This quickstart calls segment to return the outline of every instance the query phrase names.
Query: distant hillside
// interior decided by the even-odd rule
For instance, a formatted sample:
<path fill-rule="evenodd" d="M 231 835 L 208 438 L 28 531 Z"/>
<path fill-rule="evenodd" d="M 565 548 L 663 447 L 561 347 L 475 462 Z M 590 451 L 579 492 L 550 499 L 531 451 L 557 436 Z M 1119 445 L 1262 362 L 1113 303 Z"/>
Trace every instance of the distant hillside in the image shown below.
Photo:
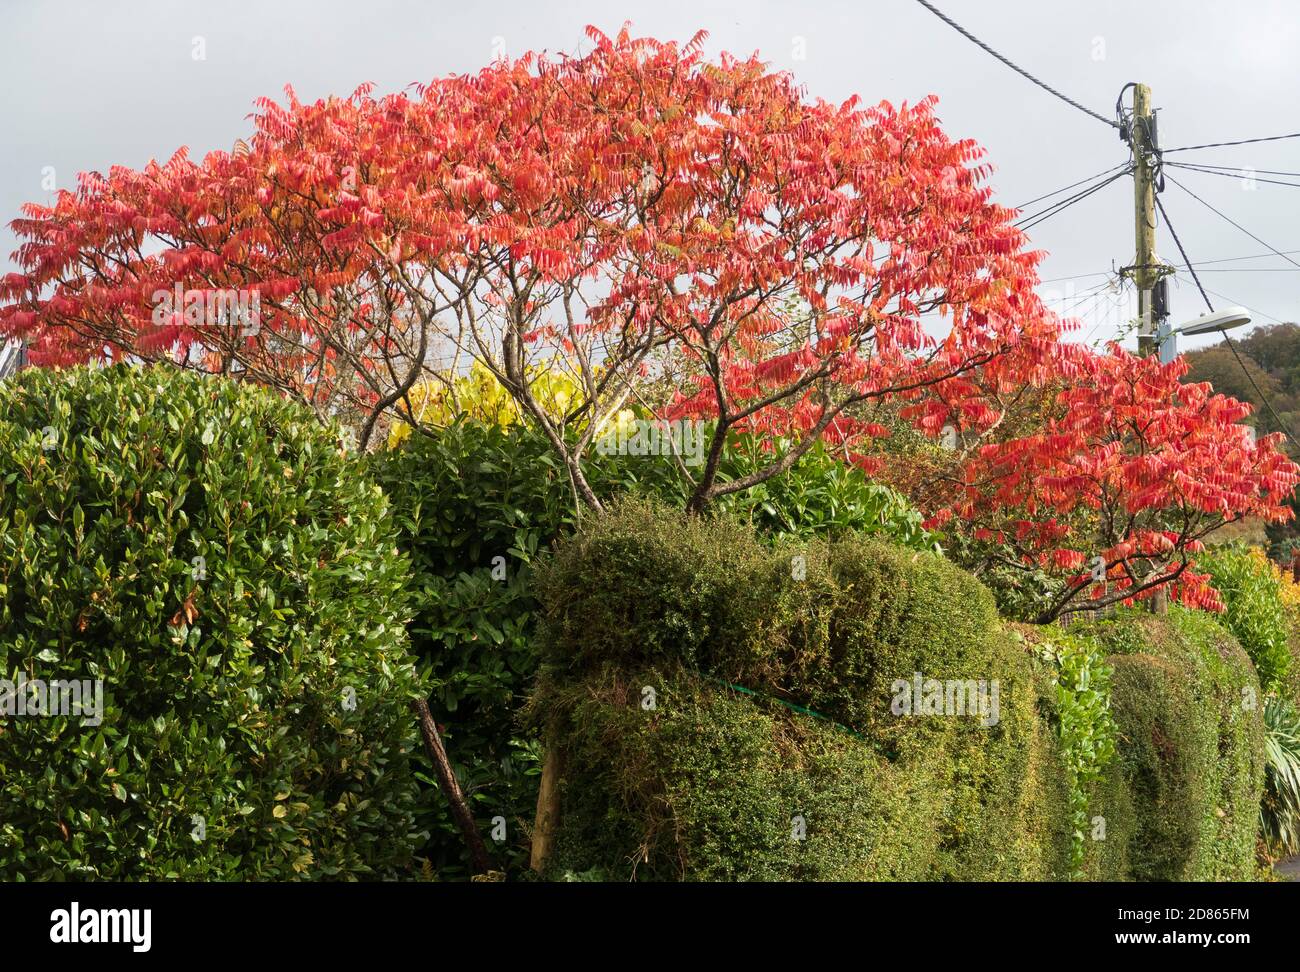
<path fill-rule="evenodd" d="M 1245 337 L 1235 342 L 1242 358 L 1240 364 L 1225 342 L 1185 355 L 1190 371 L 1185 381 L 1210 382 L 1216 390 L 1252 404 L 1256 410 L 1248 421 L 1262 433 L 1277 432 L 1284 426 L 1300 438 L 1300 427 L 1300 324 L 1285 323 L 1255 328 Z M 1271 557 L 1281 560 L 1289 559 L 1292 547 L 1300 547 L 1300 522 L 1294 521 L 1267 529 Z M 1300 451 L 1289 441 L 1284 444 L 1292 459 L 1300 462 Z M 1290 503 L 1300 519 L 1300 506 L 1294 496 Z M 1265 406 L 1263 396 L 1267 396 L 1277 418 Z"/>

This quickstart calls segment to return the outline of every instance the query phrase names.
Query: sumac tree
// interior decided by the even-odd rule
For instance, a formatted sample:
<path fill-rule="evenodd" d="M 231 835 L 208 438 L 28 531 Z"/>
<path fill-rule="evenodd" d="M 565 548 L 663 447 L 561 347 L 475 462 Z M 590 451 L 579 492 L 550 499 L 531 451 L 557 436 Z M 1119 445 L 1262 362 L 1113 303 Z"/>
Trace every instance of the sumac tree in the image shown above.
<path fill-rule="evenodd" d="M 875 429 L 845 411 L 856 402 L 900 396 L 915 402 L 918 421 L 935 430 L 951 412 L 989 423 L 996 413 L 965 375 L 977 367 L 1011 382 L 1042 368 L 1058 327 L 1034 293 L 1036 255 L 991 196 L 977 145 L 943 134 L 930 97 L 912 106 L 809 101 L 789 74 L 771 72 L 758 58 L 704 60 L 699 35 L 687 46 L 631 38 L 625 28 L 615 39 L 590 30 L 595 47 L 583 57 L 528 56 L 375 100 L 364 86 L 347 99 L 260 101 L 252 140 L 194 163 L 182 151 L 164 164 L 85 175 L 50 206 L 28 206 L 14 227 L 26 241 L 1 289 L 0 332 L 27 338 L 34 363 L 62 364 L 112 355 L 163 358 L 272 385 L 330 412 L 356 412 L 367 440 L 376 419 L 425 374 L 446 373 L 446 359 L 469 353 L 489 366 L 563 456 L 578 497 L 596 506 L 579 461 L 607 418 L 625 406 L 646 373 L 670 374 L 684 386 L 671 414 L 717 418 L 716 432 L 688 502 L 695 508 L 782 471 L 822 437 L 861 458 Z M 728 431 L 796 431 L 794 447 L 748 478 L 720 484 L 716 472 Z M 257 291 L 262 318 L 255 330 L 184 313 L 158 314 L 158 295 Z M 558 359 L 582 387 L 568 415 L 556 419 L 536 402 L 526 377 L 530 366 Z"/>
<path fill-rule="evenodd" d="M 0 281 L 0 335 L 26 338 L 32 362 L 59 365 L 107 357 L 160 359 L 270 385 L 354 424 L 365 446 L 380 420 L 417 416 L 409 391 L 422 381 L 451 383 L 469 358 L 487 368 L 552 445 L 579 504 L 601 505 L 582 468 L 596 438 L 631 403 L 670 419 L 709 419 L 705 460 L 694 470 L 679 462 L 687 510 L 697 511 L 785 472 L 819 442 L 868 472 L 877 469 L 886 428 L 869 417 L 882 405 L 931 437 L 950 426 L 992 450 L 958 478 L 949 508 L 1034 547 L 1025 554 L 1072 571 L 1080 556 L 1099 556 L 1130 596 L 1173 576 L 1199 590 L 1183 566 L 1161 570 L 1167 554 L 1190 555 L 1214 520 L 1273 515 L 1295 472 L 1269 442 L 1241 447 L 1231 405 L 1117 354 L 1097 359 L 1061 340 L 1062 324 L 1035 295 L 1039 259 L 1007 209 L 993 202 L 979 146 L 944 134 L 931 97 L 909 106 L 809 99 L 789 73 L 773 72 L 756 57 L 705 59 L 701 33 L 685 46 L 588 29 L 593 47 L 583 56 L 529 55 L 376 99 L 365 85 L 343 99 L 259 101 L 252 139 L 194 162 L 182 150 L 165 163 L 84 175 L 78 188 L 16 220 L 21 271 Z M 1024 435 L 1005 435 L 1006 406 L 1026 389 L 1059 388 L 1068 414 Z M 742 477 L 719 476 L 728 434 L 763 434 L 782 444 Z M 258 323 L 191 310 L 189 296 L 257 294 Z M 539 398 L 531 377 L 542 371 L 570 378 L 576 391 L 559 413 Z M 1104 513 L 1105 529 L 1085 545 L 1059 525 L 1070 509 Z"/>
<path fill-rule="evenodd" d="M 1278 448 L 1281 435 L 1259 437 L 1240 421 L 1250 414 L 1251 406 L 1215 392 L 1208 383 L 1181 383 L 1188 366 L 1182 358 L 1165 365 L 1153 357 L 1138 357 L 1113 344 L 1106 353 L 1078 355 L 1085 372 L 1078 381 L 1059 385 L 1036 429 L 978 444 L 960 458 L 948 479 L 954 499 L 938 509 L 930 525 L 959 521 L 966 536 L 985 545 L 985 557 L 1013 570 L 1052 577 L 1057 581 L 1037 620 L 1050 621 L 1069 608 L 1096 608 L 1143 598 L 1163 589 L 1190 606 L 1222 610 L 1222 598 L 1195 568 L 1195 556 L 1212 531 L 1248 516 L 1276 522 L 1291 516 L 1285 502 L 1300 479 L 1300 471 Z"/>

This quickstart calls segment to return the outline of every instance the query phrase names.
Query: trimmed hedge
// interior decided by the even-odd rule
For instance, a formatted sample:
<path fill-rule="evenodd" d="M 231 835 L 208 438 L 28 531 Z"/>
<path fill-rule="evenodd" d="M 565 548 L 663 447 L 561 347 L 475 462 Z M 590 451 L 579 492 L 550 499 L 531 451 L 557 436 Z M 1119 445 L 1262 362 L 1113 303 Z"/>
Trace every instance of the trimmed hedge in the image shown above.
<path fill-rule="evenodd" d="M 75 715 L 0 717 L 0 879 L 300 879 L 390 877 L 406 872 L 418 835 L 413 755 L 418 740 L 409 701 L 423 694 L 407 649 L 404 561 L 396 550 L 383 496 L 307 411 L 253 387 L 164 367 L 29 372 L 0 384 L 0 679 L 102 679 L 103 721 L 88 725 Z"/>
<path fill-rule="evenodd" d="M 685 670 L 625 672 L 611 668 L 582 682 L 567 698 L 569 726 L 564 738 L 566 775 L 561 794 L 563 824 L 548 873 L 561 879 L 762 880 L 924 880 L 940 853 L 943 806 L 933 764 L 898 768 L 845 731 L 822 721 L 722 689 Z M 653 713 L 641 709 L 643 686 L 659 686 Z"/>
<path fill-rule="evenodd" d="M 1036 675 L 1027 652 L 1002 629 L 990 596 L 976 581 L 938 556 L 851 534 L 827 542 L 767 547 L 746 527 L 727 518 L 692 519 L 650 503 L 627 501 L 587 525 L 581 534 L 558 545 L 537 584 L 545 611 L 542 638 L 547 664 L 530 712 L 535 723 L 547 725 L 562 756 L 562 810 L 551 874 L 674 879 L 1047 879 L 1067 873 L 1069 842 L 1064 778 L 1054 736 L 1038 716 L 1051 684 Z M 911 717 L 893 714 L 898 679 L 908 684 L 917 671 L 926 679 L 998 682 L 1000 719 L 986 729 L 975 716 Z M 803 816 L 806 839 L 791 839 L 792 819 Z M 644 707 L 645 688 L 654 691 L 654 708 Z"/>
<path fill-rule="evenodd" d="M 1105 819 L 1105 840 L 1088 842 L 1087 875 L 1101 880 L 1247 880 L 1255 875 L 1255 843 L 1264 774 L 1262 696 L 1254 667 L 1238 643 L 1207 614 L 1173 606 L 1167 619 L 1130 609 L 1112 619 L 1075 627 L 1100 640 L 1113 670 L 1111 708 L 1119 730 L 1118 755 L 1093 792 L 1094 813 Z"/>
<path fill-rule="evenodd" d="M 413 648 L 431 669 L 431 710 L 445 730 L 447 750 L 475 814 L 485 828 L 495 815 L 507 818 L 506 841 L 487 845 L 496 867 L 510 871 L 525 866 L 537 796 L 540 746 L 534 733 L 517 720 L 539 662 L 534 633 L 538 608 L 530 575 L 537 556 L 575 527 L 576 511 L 566 472 L 544 437 L 528 426 L 501 427 L 465 420 L 441 429 L 409 435 L 401 448 L 371 457 L 372 471 L 390 499 L 401 546 L 411 559 L 415 616 L 410 627 Z M 726 508 L 750 521 L 767 538 L 856 529 L 880 532 L 920 547 L 930 544 L 917 514 L 895 493 L 870 481 L 819 446 L 800 459 L 786 475 L 748 492 L 726 496 Z M 685 503 L 685 489 L 670 458 L 591 454 L 586 470 L 594 490 L 605 500 L 626 492 L 662 496 L 672 503 Z M 441 877 L 465 877 L 468 871 L 464 842 L 437 788 L 427 787 L 421 825 L 433 835 L 421 853 Z M 760 458 L 757 439 L 735 435 L 724 452 L 720 476 L 723 480 L 746 474 Z"/>

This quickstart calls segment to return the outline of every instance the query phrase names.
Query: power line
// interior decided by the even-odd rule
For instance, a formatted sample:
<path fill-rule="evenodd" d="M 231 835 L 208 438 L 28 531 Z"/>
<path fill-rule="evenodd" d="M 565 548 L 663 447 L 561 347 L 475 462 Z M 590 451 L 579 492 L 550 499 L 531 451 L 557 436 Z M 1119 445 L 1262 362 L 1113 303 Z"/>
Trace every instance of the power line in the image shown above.
<path fill-rule="evenodd" d="M 1258 177 L 1253 171 L 1249 173 L 1214 170 L 1203 168 L 1197 166 L 1175 162 L 1168 162 L 1164 165 L 1216 176 L 1270 184 L 1300 188 L 1300 183 Z"/>
<path fill-rule="evenodd" d="M 1214 308 L 1206 293 L 1181 241 L 1167 214 L 1159 195 L 1157 193 L 1154 198 L 1157 207 L 1169 230 L 1189 272 L 1202 297 L 1206 303 L 1209 310 L 1213 312 Z"/>
<path fill-rule="evenodd" d="M 1080 295 L 1071 295 L 1074 299 L 1072 304 L 1068 308 L 1064 308 L 1058 316 L 1063 317 L 1074 316 L 1079 307 L 1091 300 L 1107 292 L 1111 282 L 1108 280 L 1089 288 Z"/>
<path fill-rule="evenodd" d="M 1106 303 L 1105 310 L 1108 315 L 1122 305 L 1123 297 L 1122 288 L 1112 291 L 1108 287 L 1098 294 L 1092 305 L 1084 312 L 1080 314 L 1080 318 L 1086 318 L 1101 308 L 1101 300 L 1104 299 Z M 1104 315 L 1093 324 L 1084 338 L 1084 343 L 1091 343 L 1095 334 L 1107 321 L 1107 317 Z"/>
<path fill-rule="evenodd" d="M 1125 162 L 1109 168 L 1093 175 L 1056 190 L 1030 200 L 1016 207 L 1017 210 L 1022 210 L 1033 204 L 1084 184 L 1108 174 L 1119 168 L 1128 166 L 1129 163 Z"/>
<path fill-rule="evenodd" d="M 1297 272 L 1291 268 L 1245 268 L 1207 271 L 1203 268 L 1211 265 L 1272 257 L 1279 254 L 1275 252 L 1260 253 L 1227 258 L 1200 261 L 1198 265 L 1202 273 L 1209 272 Z M 1112 270 L 1081 273 L 1040 280 L 1041 284 L 1077 279 L 1092 276 L 1108 275 Z M 1300 248 L 1281 252 L 1281 254 L 1300 254 Z M 1187 269 L 1185 264 L 1171 264 L 1177 268 Z"/>
<path fill-rule="evenodd" d="M 1072 196 L 1037 213 L 1018 221 L 1014 224 L 1023 231 L 1027 231 L 1054 216 L 1062 212 L 1120 178 L 1125 173 L 1120 173 Z"/>
<path fill-rule="evenodd" d="M 1225 330 L 1222 334 L 1234 357 L 1262 402 L 1273 417 L 1280 431 L 1295 445 L 1300 446 L 1295 437 L 1290 431 L 1277 413 L 1268 397 L 1259 387 L 1253 376 L 1247 367 L 1236 346 Z"/>
<path fill-rule="evenodd" d="M 1235 305 L 1240 306 L 1252 313 L 1268 319 L 1273 322 L 1278 324 L 1287 323 L 1281 318 L 1264 312 L 1222 293 L 1207 287 L 1206 290 L 1212 294 Z"/>
<path fill-rule="evenodd" d="M 1083 273 L 1039 280 L 1039 284 L 1043 284 L 1084 278 L 1085 277 L 1105 275 L 1109 275 L 1110 271 L 1099 271 L 1095 272 Z"/>
<path fill-rule="evenodd" d="M 1077 319 L 1081 321 L 1093 313 L 1097 308 L 1098 301 L 1102 298 L 1108 297 L 1112 292 L 1112 281 L 1108 279 L 1087 288 L 1079 294 L 1073 294 L 1061 300 L 1061 309 L 1056 312 L 1058 317 L 1062 319 Z M 1101 322 L 1095 324 L 1084 339 L 1085 343 L 1091 339 Z M 1089 305 L 1086 310 L 1081 310 L 1085 305 Z M 1065 306 L 1068 300 L 1069 304 Z"/>
<path fill-rule="evenodd" d="M 1273 247 L 1240 224 L 1220 211 L 1193 192 L 1169 174 L 1168 179 L 1203 205 L 1268 249 L 1274 254 L 1280 256 L 1296 267 L 1300 267 L 1300 263 Z"/>
<path fill-rule="evenodd" d="M 1278 427 L 1294 445 L 1300 446 L 1300 443 L 1290 431 L 1277 413 L 1268 397 L 1261 389 L 1236 348 L 1235 344 L 1225 330 L 1220 332 L 1250 384 L 1275 421 Z M 1184 247 L 1157 194 L 1154 198 L 1157 207 L 1208 309 L 1213 314 L 1214 307 L 1208 296 Z"/>
<path fill-rule="evenodd" d="M 1224 142 L 1195 145 L 1163 150 L 1165 154 L 1176 152 L 1200 149 L 1266 142 L 1300 137 L 1300 132 L 1283 135 Z"/>
<path fill-rule="evenodd" d="M 1264 258 L 1279 255 L 1276 251 L 1264 253 L 1228 258 L 1221 258 L 1213 260 L 1201 261 L 1199 265 L 1204 268 L 1207 265 Z M 1287 251 L 1282 251 L 1283 254 L 1295 254 L 1300 253 L 1300 248 Z"/>
<path fill-rule="evenodd" d="M 1124 133 L 1125 129 L 1121 124 L 1085 107 L 1031 74 L 980 40 L 926 0 L 917 0 L 922 6 L 963 36 L 1025 78 L 1072 107 Z M 1069 208 L 1127 173 L 1127 169 L 1035 214 L 1018 221 L 1016 225 L 1024 231 Z M 1154 200 L 1202 297 L 1212 313 L 1214 308 L 1157 194 Z M 1300 444 L 1285 426 L 1267 397 L 1258 386 L 1225 330 L 1223 335 L 1244 373 L 1284 434 L 1296 445 Z M 1298 263 L 1219 211 L 1169 175 L 1170 180 L 1194 198 L 1277 255 L 1300 267 Z M 1188 146 L 1165 150 L 1160 154 L 1271 141 L 1300 137 L 1300 132 L 1285 135 Z M 1109 170 L 1030 201 L 1025 206 L 1047 199 L 1113 171 Z M 1084 300 L 1074 303 L 1075 309 L 1090 296 L 1085 294 Z M 1105 291 L 1099 291 L 1092 298 L 1094 302 Z M 1199 171 L 1192 166 L 1179 166 Z M 1278 183 L 1285 185 L 1298 185 L 1293 183 Z"/>
<path fill-rule="evenodd" d="M 1120 127 L 1117 122 L 1089 109 L 1032 75 L 980 40 L 947 16 L 926 0 L 916 0 L 924 7 L 941 20 L 991 55 L 1030 81 L 1076 109 L 1116 129 Z"/>
<path fill-rule="evenodd" d="M 1201 261 L 1198 265 L 1202 274 L 1215 272 L 1228 273 L 1276 272 L 1283 273 L 1300 272 L 1300 268 L 1224 268 L 1206 269 L 1206 265 L 1275 256 L 1271 252 L 1255 255 L 1217 260 Z M 1039 285 L 1079 279 L 1096 276 L 1106 276 L 1114 271 L 1107 270 L 1073 274 L 1038 280 Z M 1168 264 L 1176 269 L 1187 269 L 1185 264 Z M 1283 251 L 1283 253 L 1300 253 L 1299 250 Z"/>
<path fill-rule="evenodd" d="M 1246 172 L 1288 176 L 1295 177 L 1300 177 L 1300 172 L 1294 171 L 1261 169 L 1251 166 L 1244 166 L 1240 165 L 1230 166 L 1198 162 L 1196 163 L 1168 163 L 1188 167 L 1192 166 L 1202 169 L 1213 169 L 1237 172 Z"/>
<path fill-rule="evenodd" d="M 1096 192 L 1121 178 L 1128 173 L 1127 168 L 1077 193 L 1047 207 L 1039 212 L 1023 218 L 1014 224 L 1023 231 L 1027 230 L 1071 207 Z"/>

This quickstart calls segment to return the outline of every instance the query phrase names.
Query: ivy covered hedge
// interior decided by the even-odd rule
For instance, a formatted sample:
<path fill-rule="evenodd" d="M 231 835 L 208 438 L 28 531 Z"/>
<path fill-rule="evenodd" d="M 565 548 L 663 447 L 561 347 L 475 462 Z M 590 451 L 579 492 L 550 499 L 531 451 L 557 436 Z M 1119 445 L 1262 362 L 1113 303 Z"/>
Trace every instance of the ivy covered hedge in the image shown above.
<path fill-rule="evenodd" d="M 1104 825 L 1099 832 L 1089 811 L 1096 802 L 1096 793 L 1107 779 L 1105 772 L 1116 756 L 1117 729 L 1111 709 L 1113 667 L 1107 663 L 1097 639 L 1052 627 L 1043 628 L 1027 625 L 1013 625 L 1015 637 L 1030 648 L 1052 683 L 1049 704 L 1039 709 L 1056 735 L 1068 802 L 1070 838 L 1069 875 L 1073 880 L 1083 878 L 1089 838 L 1104 836 Z"/>
<path fill-rule="evenodd" d="M 1038 714 L 1052 688 L 1022 646 L 1003 631 L 989 594 L 972 578 L 936 555 L 853 534 L 827 541 L 769 546 L 734 520 L 682 518 L 650 503 L 628 501 L 560 545 L 540 578 L 546 666 L 529 714 L 558 749 L 562 771 L 560 828 L 550 869 L 551 876 L 709 880 L 1051 879 L 1068 872 L 1068 803 L 1055 736 Z M 900 682 L 906 696 L 918 672 L 924 682 L 998 684 L 996 720 L 967 714 L 899 715 Z"/>
<path fill-rule="evenodd" d="M 1255 669 L 1239 644 L 1211 615 L 1174 606 L 1165 619 L 1136 610 L 1121 611 L 1117 617 L 1075 627 L 1077 633 L 1097 640 L 1112 668 L 1111 709 L 1118 729 L 1117 756 L 1094 787 L 1091 814 L 1102 821 L 1101 838 L 1088 840 L 1087 875 L 1099 880 L 1246 880 L 1254 877 L 1259 805 L 1264 782 L 1263 699 Z"/>
<path fill-rule="evenodd" d="M 84 714 L 0 715 L 0 879 L 311 879 L 391 877 L 407 873 L 416 846 L 415 724 L 408 703 L 423 693 L 408 652 L 405 571 L 381 492 L 308 412 L 263 390 L 166 367 L 27 371 L 0 385 L 0 677 L 16 686 L 19 680 L 85 680 L 102 685 L 102 710 Z"/>

